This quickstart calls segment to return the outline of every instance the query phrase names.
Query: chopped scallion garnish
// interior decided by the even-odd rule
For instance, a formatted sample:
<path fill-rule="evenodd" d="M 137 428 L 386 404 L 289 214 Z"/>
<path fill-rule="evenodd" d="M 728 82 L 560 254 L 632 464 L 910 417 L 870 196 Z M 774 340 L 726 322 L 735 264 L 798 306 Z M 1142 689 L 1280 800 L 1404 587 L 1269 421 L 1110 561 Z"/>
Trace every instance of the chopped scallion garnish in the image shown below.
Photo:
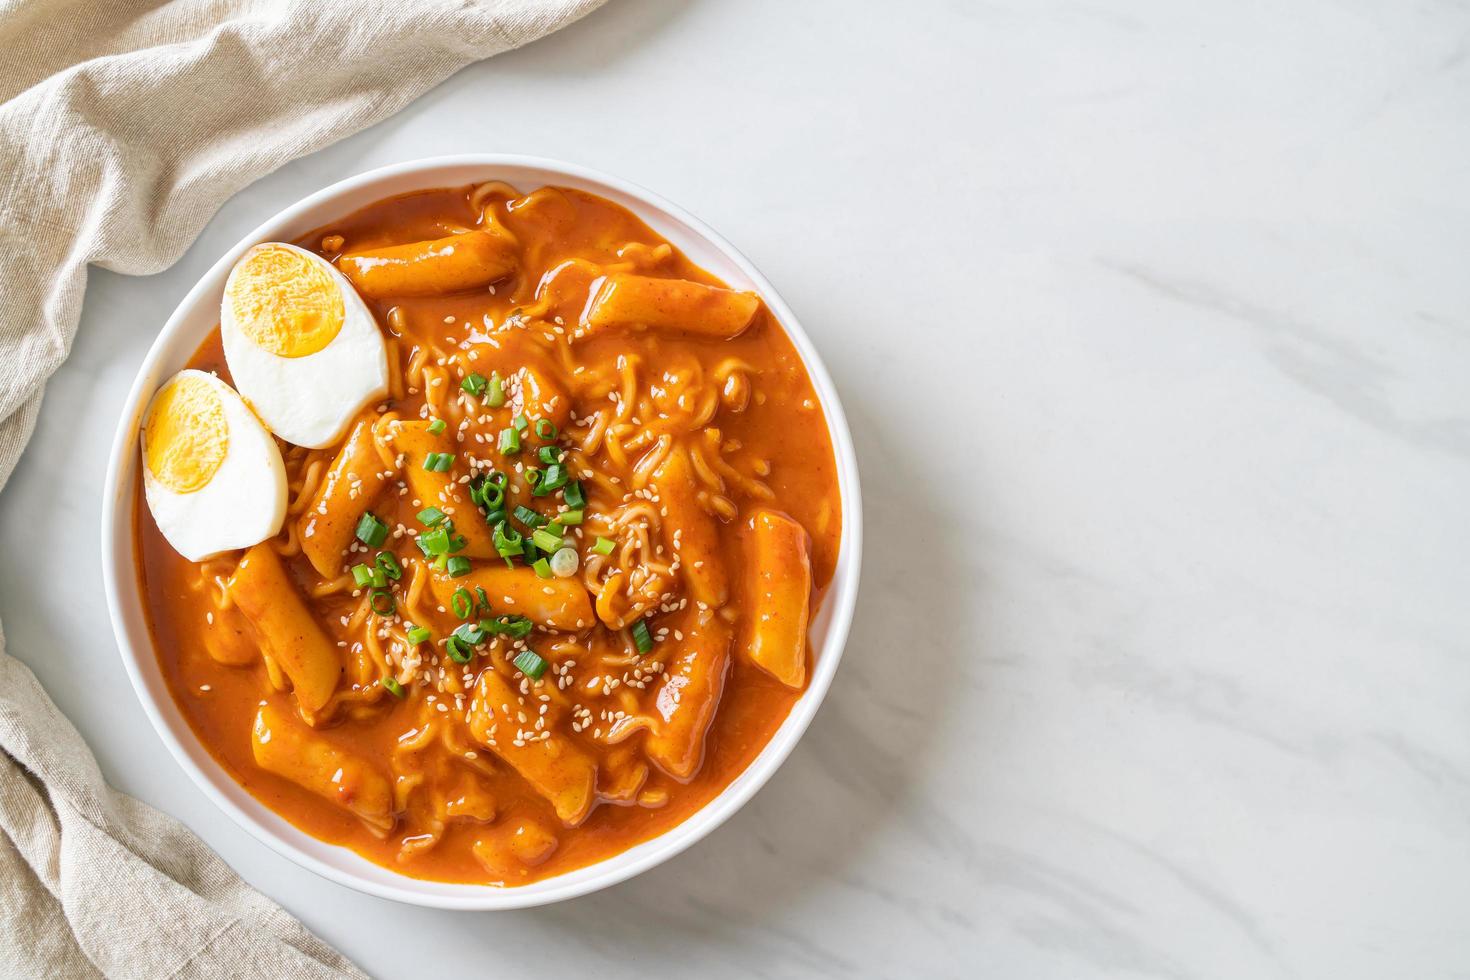
<path fill-rule="evenodd" d="M 381 681 L 382 686 L 395 698 L 402 699 L 406 696 L 402 687 L 396 679 L 390 676 Z"/>
<path fill-rule="evenodd" d="M 448 528 L 443 526 L 439 526 L 420 534 L 416 540 L 419 547 L 428 557 L 436 557 L 448 554 L 450 550 L 450 536 Z"/>
<path fill-rule="evenodd" d="M 521 615 L 505 615 L 497 617 L 481 619 L 478 624 L 483 631 L 490 635 L 502 634 L 517 638 L 523 638 L 531 632 L 533 625 L 529 618 Z"/>
<path fill-rule="evenodd" d="M 526 650 L 517 656 L 513 662 L 516 668 L 527 677 L 532 680 L 539 680 L 547 668 L 547 661 L 534 651 Z"/>
<path fill-rule="evenodd" d="M 503 388 L 503 382 L 497 371 L 493 372 L 488 385 L 485 401 L 489 407 L 496 408 L 504 405 L 506 398 Z"/>
<path fill-rule="evenodd" d="M 391 591 L 385 588 L 374 588 L 371 593 L 370 605 L 374 613 L 383 617 L 391 616 L 396 611 L 396 603 Z"/>
<path fill-rule="evenodd" d="M 455 590 L 451 599 L 451 608 L 456 618 L 466 619 L 472 614 L 474 607 L 474 599 L 469 590 L 461 587 Z"/>
<path fill-rule="evenodd" d="M 539 578 L 548 579 L 553 577 L 549 562 L 547 558 L 543 557 L 537 559 L 531 566 Z"/>
<path fill-rule="evenodd" d="M 428 527 L 435 527 L 446 519 L 446 515 L 441 509 L 431 506 L 425 508 L 418 512 L 417 517 L 418 521 Z"/>
<path fill-rule="evenodd" d="M 547 523 L 547 518 L 536 511 L 524 505 L 518 505 L 512 514 L 518 522 L 530 528 L 540 527 Z"/>
<path fill-rule="evenodd" d="M 430 630 L 426 628 L 416 626 L 407 630 L 406 637 L 407 641 L 412 645 L 417 645 L 431 639 L 432 635 Z"/>
<path fill-rule="evenodd" d="M 517 430 L 507 427 L 500 432 L 499 450 L 502 455 L 514 455 L 520 451 L 520 438 Z"/>
<path fill-rule="evenodd" d="M 385 541 L 388 535 L 388 526 L 372 513 L 368 512 L 363 515 L 356 528 L 355 535 L 358 540 L 369 547 L 377 547 Z"/>
<path fill-rule="evenodd" d="M 470 495 L 472 500 L 488 512 L 492 512 L 503 507 L 505 500 L 505 492 L 506 480 L 504 474 L 494 473 L 471 482 Z"/>
<path fill-rule="evenodd" d="M 549 560 L 550 568 L 555 576 L 565 578 L 573 576 L 577 571 L 580 560 L 577 551 L 572 547 L 568 545 L 556 551 Z"/>
<path fill-rule="evenodd" d="M 453 631 L 452 636 L 458 639 L 463 643 L 472 647 L 483 643 L 487 635 L 487 631 L 482 630 L 476 623 L 463 623 Z"/>
<path fill-rule="evenodd" d="M 461 384 L 461 388 L 472 395 L 478 396 L 484 394 L 487 389 L 489 382 L 484 376 L 476 372 L 469 375 L 462 380 Z"/>
<path fill-rule="evenodd" d="M 640 654 L 646 654 L 652 649 L 653 643 L 646 621 L 641 619 L 632 626 L 631 632 L 634 643 Z"/>
<path fill-rule="evenodd" d="M 569 507 L 580 509 L 585 507 L 586 503 L 585 496 L 580 482 L 574 481 L 570 481 L 566 485 L 563 491 L 564 500 Z"/>
<path fill-rule="evenodd" d="M 443 433 L 447 427 L 446 421 L 439 419 L 434 419 L 428 427 L 429 433 L 437 435 Z"/>
<path fill-rule="evenodd" d="M 507 558 L 521 554 L 523 537 L 508 521 L 503 521 L 495 526 L 492 537 L 498 554 Z"/>
<path fill-rule="evenodd" d="M 553 463 L 545 468 L 540 479 L 532 488 L 532 496 L 544 496 L 566 485 L 570 475 L 565 466 L 560 463 Z"/>
<path fill-rule="evenodd" d="M 465 557 L 456 555 L 449 558 L 445 569 L 450 577 L 461 577 L 470 573 L 472 566 L 470 560 Z"/>
<path fill-rule="evenodd" d="M 610 539 L 599 536 L 596 539 L 593 549 L 596 553 L 603 555 L 607 555 L 611 554 L 615 547 L 615 543 Z"/>
<path fill-rule="evenodd" d="M 387 579 L 397 581 L 402 578 L 402 568 L 392 552 L 385 551 L 379 553 L 376 558 L 376 564 L 378 568 Z"/>
<path fill-rule="evenodd" d="M 445 648 L 452 660 L 460 664 L 468 664 L 472 658 L 472 654 L 469 648 L 457 637 L 453 635 L 445 639 Z"/>

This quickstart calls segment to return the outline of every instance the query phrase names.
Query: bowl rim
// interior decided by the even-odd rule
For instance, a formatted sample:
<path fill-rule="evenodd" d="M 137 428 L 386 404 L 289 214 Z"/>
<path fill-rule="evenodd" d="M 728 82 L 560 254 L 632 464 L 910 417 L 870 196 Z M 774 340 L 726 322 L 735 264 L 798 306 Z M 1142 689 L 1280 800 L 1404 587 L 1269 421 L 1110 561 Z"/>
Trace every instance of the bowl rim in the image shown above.
<path fill-rule="evenodd" d="M 104 480 L 101 538 L 104 587 L 115 639 L 135 694 L 169 753 L 210 801 L 250 835 L 280 855 L 326 879 L 370 895 L 417 906 L 454 910 L 494 910 L 528 908 L 567 900 L 615 885 L 669 860 L 718 828 L 753 797 L 789 756 L 825 698 L 844 651 L 856 605 L 861 566 L 862 511 L 857 462 L 846 417 L 833 382 L 808 335 L 774 287 L 736 247 L 690 212 L 640 185 L 588 167 L 539 156 L 484 153 L 419 158 L 369 170 L 340 180 L 291 204 L 251 230 L 204 273 L 175 308 L 144 356 L 120 414 Z M 669 226 L 682 226 L 681 249 L 693 238 L 716 251 L 743 274 L 786 331 L 807 370 L 824 411 L 837 469 L 843 522 L 837 563 L 821 615 L 828 622 L 808 685 L 779 728 L 747 767 L 701 808 L 666 831 L 596 863 L 540 881 L 512 887 L 451 883 L 411 877 L 370 861 L 345 846 L 313 838 L 250 796 L 257 815 L 230 798 L 214 783 L 218 777 L 246 792 L 198 739 L 163 686 L 164 704 L 147 682 L 149 671 L 162 678 L 136 580 L 132 508 L 137 427 L 160 367 L 179 336 L 187 332 L 196 307 L 217 289 L 243 250 L 258 242 L 287 236 L 291 223 L 328 204 L 360 196 L 377 185 L 412 180 L 418 183 L 342 206 L 344 215 L 377 199 L 460 183 L 435 174 L 466 169 L 487 171 L 482 181 L 517 168 L 547 172 L 546 184 L 565 177 L 616 200 L 669 238 Z M 293 835 L 324 846 L 342 866 L 305 851 Z M 387 874 L 377 881 L 351 867 L 358 862 Z M 215 773 L 207 773 L 184 740 L 207 758 Z M 135 642 L 138 621 L 143 622 L 141 642 Z"/>

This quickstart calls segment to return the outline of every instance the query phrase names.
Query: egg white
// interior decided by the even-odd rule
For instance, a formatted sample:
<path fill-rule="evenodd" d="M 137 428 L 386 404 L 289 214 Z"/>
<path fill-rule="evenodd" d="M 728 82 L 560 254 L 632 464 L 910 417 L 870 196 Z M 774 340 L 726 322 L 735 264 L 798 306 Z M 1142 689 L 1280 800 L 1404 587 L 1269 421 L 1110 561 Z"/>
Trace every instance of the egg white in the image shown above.
<path fill-rule="evenodd" d="M 375 318 L 347 279 L 324 259 L 294 246 L 284 245 L 322 267 L 342 294 L 345 319 L 337 335 L 320 351 L 295 358 L 276 355 L 257 346 L 235 320 L 230 302 L 221 300 L 221 332 L 224 351 L 235 385 L 267 426 L 285 441 L 308 448 L 325 448 L 339 439 L 364 405 L 383 396 L 388 391 L 388 369 L 385 343 Z"/>
<path fill-rule="evenodd" d="M 145 497 L 158 529 L 179 555 L 196 562 L 224 552 L 249 547 L 279 533 L 287 508 L 287 479 L 282 457 L 275 441 L 237 393 L 214 375 L 194 370 L 179 373 L 207 379 L 220 398 L 227 435 L 226 454 L 209 482 L 194 492 L 178 493 L 156 480 L 147 461 L 147 421 L 151 417 L 157 393 L 144 415 L 141 446 Z"/>

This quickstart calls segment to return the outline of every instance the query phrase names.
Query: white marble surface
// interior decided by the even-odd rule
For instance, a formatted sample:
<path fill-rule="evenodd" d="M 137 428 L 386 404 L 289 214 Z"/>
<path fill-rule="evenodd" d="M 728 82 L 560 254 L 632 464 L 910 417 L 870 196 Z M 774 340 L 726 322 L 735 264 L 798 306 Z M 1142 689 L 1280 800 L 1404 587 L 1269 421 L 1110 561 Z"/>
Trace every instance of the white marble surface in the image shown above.
<path fill-rule="evenodd" d="M 176 269 L 148 280 L 94 273 L 74 355 L 50 386 L 37 437 L 0 501 L 0 614 L 12 645 L 89 738 L 113 783 L 182 818 L 254 882 L 379 976 L 793 976 L 1442 977 L 1470 975 L 1470 289 L 1470 8 L 1452 2 L 929 2 L 925 4 L 617 1 L 559 37 L 466 71 L 388 123 L 281 171 L 230 202 Z M 805 321 L 847 401 L 867 496 L 868 562 L 853 641 L 827 704 L 785 768 L 743 813 L 691 852 L 629 884 L 551 909 L 474 916 L 400 908 L 324 882 L 276 857 L 216 813 L 167 755 L 139 709 L 109 638 L 97 564 L 100 483 L 117 409 L 153 332 L 219 252 L 276 209 L 346 174 L 419 155 L 496 149 L 584 161 L 657 188 L 718 226 L 768 273 Z"/>

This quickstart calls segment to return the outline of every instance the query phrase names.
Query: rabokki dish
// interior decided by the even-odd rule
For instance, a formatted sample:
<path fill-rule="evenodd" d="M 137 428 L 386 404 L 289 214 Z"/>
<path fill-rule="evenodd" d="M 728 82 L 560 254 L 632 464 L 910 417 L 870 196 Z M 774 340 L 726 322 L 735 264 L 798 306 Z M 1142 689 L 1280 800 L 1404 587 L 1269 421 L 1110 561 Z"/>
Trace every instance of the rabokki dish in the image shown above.
<path fill-rule="evenodd" d="M 160 665 L 176 702 L 203 745 L 245 790 L 300 829 L 410 877 L 515 886 L 593 864 L 671 829 L 719 794 L 761 751 L 807 686 L 807 627 L 833 576 L 843 515 L 827 420 L 799 355 L 760 297 L 719 283 L 623 207 L 584 191 L 549 186 L 529 191 L 493 182 L 391 197 L 291 242 L 261 242 L 242 255 L 225 283 L 218 325 L 185 368 L 158 387 L 141 419 L 140 499 L 134 516 L 140 588 Z"/>

